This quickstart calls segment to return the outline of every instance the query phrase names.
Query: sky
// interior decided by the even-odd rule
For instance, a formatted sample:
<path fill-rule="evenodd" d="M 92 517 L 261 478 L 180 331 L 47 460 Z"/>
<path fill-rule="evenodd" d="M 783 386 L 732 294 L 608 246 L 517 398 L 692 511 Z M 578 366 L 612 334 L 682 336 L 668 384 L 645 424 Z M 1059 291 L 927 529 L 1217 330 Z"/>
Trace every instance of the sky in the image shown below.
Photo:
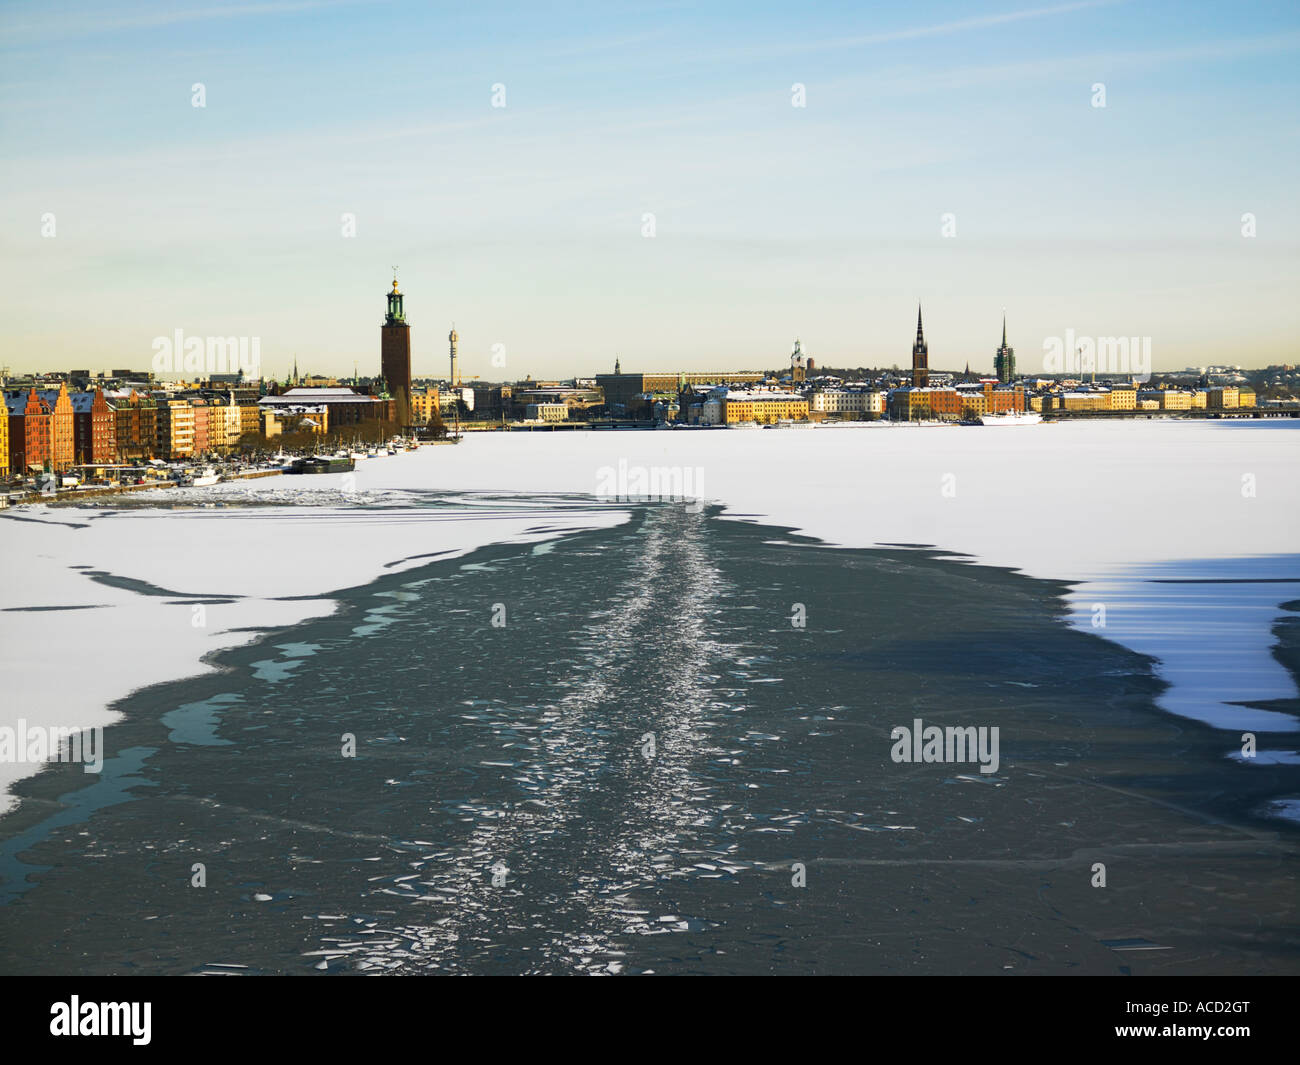
<path fill-rule="evenodd" d="M 291 1 L 85 4 L 5 0 L 0 9 L 0 368 L 26 370 L 149 368 L 157 336 L 256 336 L 266 373 L 374 374 L 393 265 L 405 295 L 416 377 L 446 375 L 448 330 L 456 324 L 464 377 L 550 379 L 624 370 L 771 369 L 786 363 L 795 337 L 821 366 L 908 366 L 921 302 L 932 368 L 991 370 L 1004 310 L 1021 372 L 1038 370 L 1051 337 L 1150 336 L 1153 367 L 1300 362 L 1299 5 L 1180 2 L 720 3 L 455 4 Z"/>

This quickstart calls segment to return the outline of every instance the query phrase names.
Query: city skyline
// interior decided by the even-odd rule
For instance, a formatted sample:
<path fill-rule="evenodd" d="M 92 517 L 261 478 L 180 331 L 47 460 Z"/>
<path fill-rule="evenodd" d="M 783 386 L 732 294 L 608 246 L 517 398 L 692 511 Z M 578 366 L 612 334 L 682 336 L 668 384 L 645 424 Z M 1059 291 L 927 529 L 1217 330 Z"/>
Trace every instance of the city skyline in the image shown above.
<path fill-rule="evenodd" d="M 1021 2 L 970 10 L 955 3 L 863 14 L 721 8 L 707 14 L 666 7 L 539 13 L 523 7 L 488 17 L 394 4 L 284 4 L 174 11 L 152 4 L 55 22 L 37 5 L 10 5 L 0 17 L 4 121 L 0 364 L 18 374 L 52 366 L 146 366 L 155 336 L 258 336 L 265 374 L 278 376 L 293 362 L 334 377 L 375 366 L 376 294 L 394 262 L 412 299 L 412 373 L 440 377 L 453 320 L 465 377 L 540 378 L 605 373 L 615 359 L 644 368 L 782 364 L 796 335 L 820 366 L 907 366 L 910 308 L 922 302 L 934 365 L 991 369 L 1004 307 L 1021 374 L 1041 371 L 1047 340 L 1067 334 L 1150 337 L 1154 371 L 1217 363 L 1259 366 L 1295 361 L 1296 146 L 1292 119 L 1300 20 L 1287 4 L 1261 5 L 1245 20 L 1207 5 Z"/>

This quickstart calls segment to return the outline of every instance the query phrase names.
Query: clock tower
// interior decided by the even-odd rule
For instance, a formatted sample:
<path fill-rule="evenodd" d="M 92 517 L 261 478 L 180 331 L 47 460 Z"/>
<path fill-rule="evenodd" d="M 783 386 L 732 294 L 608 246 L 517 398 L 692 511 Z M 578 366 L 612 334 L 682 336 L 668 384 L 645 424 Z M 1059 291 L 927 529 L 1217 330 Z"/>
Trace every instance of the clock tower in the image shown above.
<path fill-rule="evenodd" d="M 387 294 L 387 315 L 381 330 L 381 371 L 389 395 L 395 400 L 397 425 L 403 432 L 411 425 L 411 379 L 410 330 L 404 314 L 403 297 L 399 290 L 397 279 L 393 278 L 392 290 Z"/>

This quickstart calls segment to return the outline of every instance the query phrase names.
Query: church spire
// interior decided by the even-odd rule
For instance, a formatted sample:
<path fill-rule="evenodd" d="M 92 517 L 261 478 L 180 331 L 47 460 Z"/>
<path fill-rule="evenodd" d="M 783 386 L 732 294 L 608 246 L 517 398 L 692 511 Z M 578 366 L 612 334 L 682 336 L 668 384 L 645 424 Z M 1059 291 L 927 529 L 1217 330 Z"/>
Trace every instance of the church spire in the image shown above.
<path fill-rule="evenodd" d="M 999 382 L 1005 384 L 1011 383 L 1016 376 L 1014 350 L 1008 346 L 1006 332 L 1006 317 L 1004 309 L 1002 343 L 995 355 L 995 373 Z"/>
<path fill-rule="evenodd" d="M 918 303 L 918 315 L 916 341 L 912 353 L 912 386 L 918 388 L 928 387 L 928 349 L 924 338 L 920 303 Z"/>

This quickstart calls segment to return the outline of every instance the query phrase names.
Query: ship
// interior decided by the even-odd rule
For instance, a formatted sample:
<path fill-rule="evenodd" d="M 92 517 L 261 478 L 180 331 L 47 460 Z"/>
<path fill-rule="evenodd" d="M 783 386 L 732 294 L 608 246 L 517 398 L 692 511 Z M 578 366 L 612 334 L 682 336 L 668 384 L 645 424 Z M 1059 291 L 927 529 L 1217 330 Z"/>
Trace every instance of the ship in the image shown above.
<path fill-rule="evenodd" d="M 217 484 L 221 479 L 214 467 L 208 466 L 197 471 L 187 470 L 181 475 L 178 482 L 181 486 L 192 487 L 202 487 Z"/>
<path fill-rule="evenodd" d="M 1041 414 L 1034 411 L 1007 411 L 1000 413 L 979 415 L 979 424 L 986 426 L 1014 426 L 1039 424 L 1042 420 Z"/>
<path fill-rule="evenodd" d="M 313 456 L 296 459 L 285 472 L 295 474 L 324 474 L 349 472 L 355 469 L 355 460 L 349 455 L 337 455 L 333 456 Z"/>

